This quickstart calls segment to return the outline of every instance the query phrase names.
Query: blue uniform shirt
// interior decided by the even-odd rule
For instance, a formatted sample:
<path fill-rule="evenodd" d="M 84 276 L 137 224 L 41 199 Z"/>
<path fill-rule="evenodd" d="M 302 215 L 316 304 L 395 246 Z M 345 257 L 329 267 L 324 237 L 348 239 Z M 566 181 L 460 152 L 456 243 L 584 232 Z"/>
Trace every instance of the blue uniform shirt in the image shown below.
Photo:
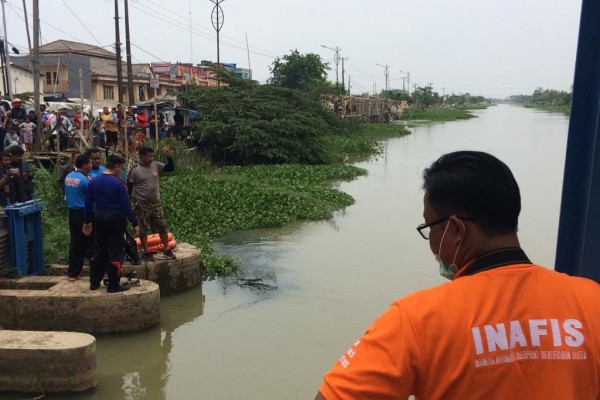
<path fill-rule="evenodd" d="M 105 170 L 106 168 L 103 166 L 99 166 L 99 168 L 98 170 L 90 169 L 89 173 L 88 174 L 89 178 L 92 179 L 96 176 L 102 174 Z"/>
<path fill-rule="evenodd" d="M 126 215 L 130 223 L 134 226 L 138 225 L 137 220 L 132 211 L 127 192 L 127 188 L 120 179 L 112 175 L 104 174 L 100 174 L 90 182 L 86 192 L 84 214 L 84 222 L 87 223 L 91 222 L 93 218 L 92 210 L 117 210 Z"/>
<path fill-rule="evenodd" d="M 65 194 L 67 206 L 70 209 L 84 209 L 85 205 L 85 197 L 88 184 L 90 178 L 79 171 L 73 171 L 67 175 L 64 182 L 65 186 Z"/>

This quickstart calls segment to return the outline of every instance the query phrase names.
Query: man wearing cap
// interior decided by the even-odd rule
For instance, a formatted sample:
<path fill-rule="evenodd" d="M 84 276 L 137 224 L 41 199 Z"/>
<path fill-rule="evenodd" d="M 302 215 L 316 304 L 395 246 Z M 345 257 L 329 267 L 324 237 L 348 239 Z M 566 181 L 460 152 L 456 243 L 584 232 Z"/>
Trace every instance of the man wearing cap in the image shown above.
<path fill-rule="evenodd" d="M 421 399 L 469 400 L 532 399 L 590 400 L 600 398 L 600 285 L 592 280 L 569 276 L 532 263 L 520 246 L 517 230 L 521 204 L 519 188 L 509 168 L 494 156 L 483 152 L 459 151 L 444 155 L 424 170 L 424 223 L 417 227 L 418 233 L 427 241 L 439 267 L 439 273 L 451 282 L 417 292 L 395 301 L 338 360 L 326 376 L 315 399 L 407 399 L 411 396 Z"/>
<path fill-rule="evenodd" d="M 7 111 L 6 114 L 13 122 L 17 126 L 24 121 L 25 117 L 27 114 L 26 110 L 22 106 L 22 100 L 19 98 L 13 98 L 11 102 L 11 110 Z"/>

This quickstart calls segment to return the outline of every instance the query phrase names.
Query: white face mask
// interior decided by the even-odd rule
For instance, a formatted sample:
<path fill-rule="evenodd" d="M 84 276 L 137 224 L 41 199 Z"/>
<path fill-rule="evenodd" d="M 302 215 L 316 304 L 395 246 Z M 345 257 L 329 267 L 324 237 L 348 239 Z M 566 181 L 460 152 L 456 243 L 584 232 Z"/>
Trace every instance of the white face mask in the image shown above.
<path fill-rule="evenodd" d="M 448 266 L 445 265 L 440 256 L 442 246 L 444 238 L 448 228 L 451 221 L 449 220 L 444 231 L 439 247 L 438 254 L 435 254 L 436 261 L 439 263 L 439 271 L 440 275 L 450 280 L 452 280 L 456 275 L 458 271 L 458 267 L 455 263 L 458 252 L 462 243 L 462 240 L 460 241 L 455 253 L 452 264 Z"/>

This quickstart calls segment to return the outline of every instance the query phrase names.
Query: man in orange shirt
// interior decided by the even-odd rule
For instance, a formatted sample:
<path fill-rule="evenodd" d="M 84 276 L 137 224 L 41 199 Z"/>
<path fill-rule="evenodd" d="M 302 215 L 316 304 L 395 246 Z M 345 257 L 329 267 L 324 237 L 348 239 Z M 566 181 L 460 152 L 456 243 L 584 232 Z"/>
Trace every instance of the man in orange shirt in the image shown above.
<path fill-rule="evenodd" d="M 516 232 L 521 205 L 519 188 L 509 168 L 498 159 L 486 153 L 470 151 L 460 151 L 444 155 L 424 171 L 424 222 L 416 230 L 427 240 L 439 264 L 440 274 L 452 282 L 414 293 L 397 301 L 368 328 L 363 337 L 351 346 L 325 376 L 316 399 L 406 399 L 412 395 L 419 399 L 554 399 L 569 400 L 600 399 L 600 285 L 591 280 L 565 275 L 531 263 L 520 246 Z"/>

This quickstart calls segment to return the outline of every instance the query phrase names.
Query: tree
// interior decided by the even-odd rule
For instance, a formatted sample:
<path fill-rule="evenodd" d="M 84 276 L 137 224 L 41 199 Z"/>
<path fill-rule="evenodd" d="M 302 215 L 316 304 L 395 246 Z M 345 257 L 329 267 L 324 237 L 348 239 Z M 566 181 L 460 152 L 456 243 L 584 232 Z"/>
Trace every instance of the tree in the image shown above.
<path fill-rule="evenodd" d="M 331 69 L 326 62 L 325 64 L 319 55 L 313 53 L 301 54 L 296 50 L 292 50 L 289 55 L 285 55 L 280 59 L 279 57 L 275 59 L 270 69 L 272 76 L 272 83 L 286 88 L 307 90 L 323 88 L 326 84 L 327 71 Z"/>
<path fill-rule="evenodd" d="M 424 87 L 417 87 L 412 94 L 413 101 L 417 107 L 422 107 L 426 108 L 441 103 L 440 97 L 438 93 L 433 91 L 431 87 L 428 86 Z"/>
<path fill-rule="evenodd" d="M 345 128 L 344 122 L 324 107 L 322 98 L 315 93 L 278 87 L 273 85 L 255 85 L 244 87 L 190 87 L 189 91 L 181 94 L 181 98 L 192 108 L 199 111 L 200 117 L 195 120 L 193 126 L 193 135 L 198 141 L 198 147 L 209 154 L 213 161 L 240 164 L 263 164 L 286 163 L 321 164 L 331 161 L 327 149 L 326 134 L 342 134 Z"/>
<path fill-rule="evenodd" d="M 381 92 L 381 96 L 385 98 L 397 101 L 401 101 L 405 100 L 408 101 L 409 99 L 408 93 L 406 91 L 397 89 L 392 89 L 390 90 L 382 90 Z"/>

